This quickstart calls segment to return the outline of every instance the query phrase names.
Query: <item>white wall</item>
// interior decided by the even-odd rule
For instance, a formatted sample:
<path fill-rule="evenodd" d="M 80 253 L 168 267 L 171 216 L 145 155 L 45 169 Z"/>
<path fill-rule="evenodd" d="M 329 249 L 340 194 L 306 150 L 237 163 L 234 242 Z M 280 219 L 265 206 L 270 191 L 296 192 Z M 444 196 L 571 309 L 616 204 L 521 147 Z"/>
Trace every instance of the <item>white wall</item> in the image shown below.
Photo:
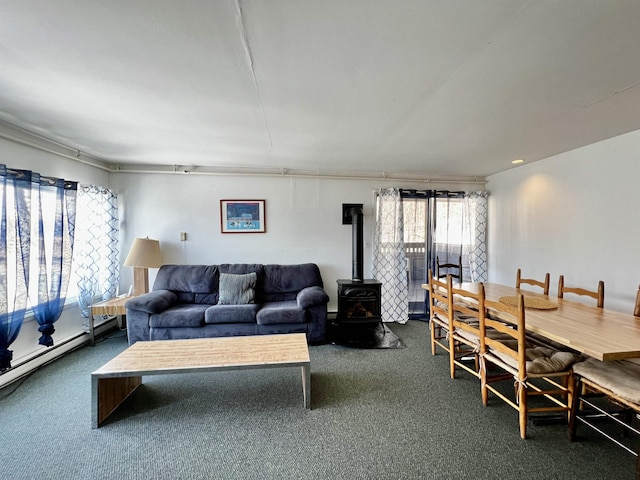
<path fill-rule="evenodd" d="M 514 284 L 516 268 L 521 267 L 526 277 L 542 278 L 545 272 L 551 272 L 552 295 L 556 295 L 558 276 L 564 274 L 566 284 L 595 290 L 598 280 L 605 280 L 605 307 L 631 312 L 640 279 L 640 217 L 638 210 L 640 203 L 640 130 L 494 175 L 488 178 L 489 205 L 488 254 L 490 281 L 508 284 Z"/>
<path fill-rule="evenodd" d="M 124 205 L 121 215 L 122 255 L 123 260 L 135 237 L 148 237 L 160 240 L 164 263 L 210 264 L 231 263 L 279 263 L 290 264 L 310 262 L 318 264 L 330 299 L 329 310 L 337 310 L 336 283 L 337 278 L 351 278 L 352 255 L 351 250 L 352 227 L 341 223 L 342 203 L 364 203 L 364 236 L 365 240 L 364 275 L 370 279 L 372 251 L 374 190 L 397 183 L 372 181 L 278 177 L 200 176 L 192 174 L 113 174 L 112 183 Z M 220 199 L 266 199 L 266 234 L 221 234 L 220 229 L 220 207 Z M 121 291 L 125 291 L 132 282 L 132 269 L 124 266 L 121 271 Z M 187 242 L 181 242 L 178 235 L 182 231 L 187 232 Z M 424 184 L 400 185 L 406 188 L 425 188 Z M 150 286 L 152 286 L 157 269 L 150 271 Z M 428 188 L 447 188 L 447 185 L 428 184 Z M 462 190 L 462 185 L 449 185 L 449 189 Z M 481 190 L 481 184 L 467 188 Z"/>

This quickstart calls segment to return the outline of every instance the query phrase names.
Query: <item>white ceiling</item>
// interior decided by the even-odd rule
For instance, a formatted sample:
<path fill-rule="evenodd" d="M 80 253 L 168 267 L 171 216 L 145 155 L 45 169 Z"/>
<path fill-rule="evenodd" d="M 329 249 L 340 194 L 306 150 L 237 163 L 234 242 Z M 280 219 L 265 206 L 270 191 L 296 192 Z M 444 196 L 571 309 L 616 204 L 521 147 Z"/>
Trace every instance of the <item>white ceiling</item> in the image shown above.
<path fill-rule="evenodd" d="M 511 159 L 522 158 L 530 162 L 640 128 L 640 2 L 631 0 L 230 0 L 226 1 L 66 0 L 1 0 L 0 5 L 0 120 L 55 140 L 127 169 L 142 165 L 268 168 L 415 176 L 483 177 L 512 167 Z"/>

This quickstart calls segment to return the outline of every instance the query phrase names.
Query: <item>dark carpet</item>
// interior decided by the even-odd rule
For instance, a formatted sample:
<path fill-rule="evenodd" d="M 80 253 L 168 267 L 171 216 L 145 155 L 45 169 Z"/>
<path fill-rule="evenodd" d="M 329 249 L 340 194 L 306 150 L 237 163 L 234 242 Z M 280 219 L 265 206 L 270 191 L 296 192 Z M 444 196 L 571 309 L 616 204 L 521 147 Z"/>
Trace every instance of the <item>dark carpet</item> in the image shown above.
<path fill-rule="evenodd" d="M 519 439 L 517 412 L 495 399 L 486 408 L 481 404 L 478 380 L 462 372 L 456 380 L 449 379 L 447 356 L 430 354 L 427 323 L 414 321 L 391 327 L 407 346 L 400 349 L 354 349 L 330 344 L 311 347 L 312 411 L 304 408 L 299 368 L 271 369 L 151 376 L 100 429 L 91 429 L 90 374 L 127 347 L 125 337 L 103 340 L 94 347 L 85 347 L 40 369 L 0 400 L 0 476 L 7 480 L 56 479 L 389 479 L 633 479 L 635 458 L 596 435 L 580 429 L 580 441 L 569 442 L 566 425 L 530 425 L 528 441 Z"/>

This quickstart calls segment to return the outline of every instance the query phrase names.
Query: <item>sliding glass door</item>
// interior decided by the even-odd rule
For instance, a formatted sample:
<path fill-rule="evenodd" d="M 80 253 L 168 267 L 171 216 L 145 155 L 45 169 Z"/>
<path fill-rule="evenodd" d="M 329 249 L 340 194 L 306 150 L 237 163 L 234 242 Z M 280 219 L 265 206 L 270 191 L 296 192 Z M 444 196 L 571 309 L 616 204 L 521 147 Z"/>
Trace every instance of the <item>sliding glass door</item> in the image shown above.
<path fill-rule="evenodd" d="M 429 268 L 435 273 L 437 263 L 462 264 L 462 281 L 486 281 L 486 248 L 487 192 L 457 192 L 426 190 L 408 190 L 393 188 L 393 201 L 387 201 L 387 210 L 392 211 L 393 215 L 386 214 L 380 206 L 382 193 L 388 196 L 386 191 L 378 191 L 376 225 L 376 245 L 374 259 L 374 272 L 383 272 L 393 283 L 390 295 L 393 301 L 401 303 L 404 311 L 406 286 L 409 319 L 428 319 L 427 291 L 421 285 L 426 284 Z M 382 277 L 383 284 L 388 279 Z"/>
<path fill-rule="evenodd" d="M 468 270 L 468 261 L 464 254 L 463 221 L 464 214 L 463 192 L 401 190 L 404 223 L 403 228 L 409 298 L 409 317 L 416 319 L 426 319 L 428 315 L 428 300 L 426 290 L 421 286 L 427 282 L 427 275 L 429 268 L 435 272 L 437 259 L 442 263 L 458 263 L 458 259 L 462 256 L 463 270 Z"/>
<path fill-rule="evenodd" d="M 404 240 L 407 276 L 408 288 L 409 317 L 416 319 L 422 318 L 426 319 L 426 290 L 422 289 L 422 284 L 426 283 L 427 263 L 427 246 L 428 205 L 427 198 L 414 195 L 410 196 L 402 195 L 402 201 L 404 224 L 404 230 L 403 234 Z"/>

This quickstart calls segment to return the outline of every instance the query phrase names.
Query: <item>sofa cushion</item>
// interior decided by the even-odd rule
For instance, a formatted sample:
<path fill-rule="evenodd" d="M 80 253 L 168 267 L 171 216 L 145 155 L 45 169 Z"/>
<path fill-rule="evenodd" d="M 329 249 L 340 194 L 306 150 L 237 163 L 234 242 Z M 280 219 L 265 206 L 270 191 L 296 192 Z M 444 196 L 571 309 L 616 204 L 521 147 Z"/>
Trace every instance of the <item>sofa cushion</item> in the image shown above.
<path fill-rule="evenodd" d="M 290 300 L 294 300 L 298 292 L 306 287 L 314 286 L 323 287 L 322 278 L 318 266 L 312 263 L 307 264 L 287 265 L 264 265 L 264 279 L 261 292 L 263 296 L 258 301 L 266 302 Z"/>
<path fill-rule="evenodd" d="M 254 272 L 260 277 L 263 271 L 263 264 L 221 264 L 218 266 L 220 273 L 244 274 Z"/>
<path fill-rule="evenodd" d="M 199 293 L 209 293 L 217 290 L 217 266 L 213 265 L 164 265 L 159 268 L 154 284 L 153 290 L 170 290 L 178 292 Z"/>
<path fill-rule="evenodd" d="M 149 326 L 153 328 L 192 327 L 198 327 L 204 325 L 205 311 L 211 305 L 193 304 L 179 304 L 160 313 L 151 315 L 149 321 Z"/>
<path fill-rule="evenodd" d="M 175 292 L 180 303 L 217 304 L 218 280 L 218 267 L 215 265 L 163 265 L 159 270 L 154 283 L 153 290 L 169 290 Z"/>
<path fill-rule="evenodd" d="M 287 301 L 271 302 L 264 304 L 261 309 L 257 312 L 256 320 L 259 325 L 280 324 L 306 323 L 307 319 L 304 310 L 298 306 L 296 300 L 292 301 Z"/>
<path fill-rule="evenodd" d="M 195 299 L 195 295 L 194 293 L 186 292 L 180 292 L 176 291 L 175 294 L 177 299 L 177 303 L 186 304 L 194 304 L 196 303 Z"/>
<path fill-rule="evenodd" d="M 219 295 L 218 304 L 223 305 L 236 305 L 251 304 L 255 303 L 255 291 L 257 276 L 255 272 L 245 274 L 238 274 L 220 273 L 219 288 Z"/>
<path fill-rule="evenodd" d="M 205 312 L 205 324 L 217 324 L 240 323 L 256 323 L 256 315 L 259 305 L 255 304 L 235 305 L 223 305 L 220 304 L 209 307 Z"/>

